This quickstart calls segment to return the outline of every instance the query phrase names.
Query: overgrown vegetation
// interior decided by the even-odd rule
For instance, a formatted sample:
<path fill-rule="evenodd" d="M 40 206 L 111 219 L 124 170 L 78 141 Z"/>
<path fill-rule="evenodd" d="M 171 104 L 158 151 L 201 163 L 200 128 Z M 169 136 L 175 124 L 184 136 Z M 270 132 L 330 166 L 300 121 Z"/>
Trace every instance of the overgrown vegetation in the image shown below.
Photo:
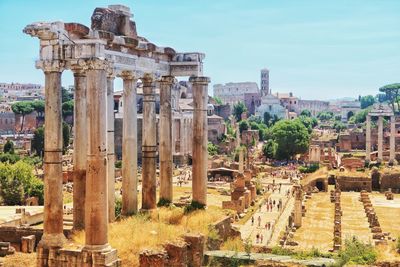
<path fill-rule="evenodd" d="M 205 209 L 205 205 L 196 201 L 192 200 L 190 204 L 186 206 L 185 206 L 184 210 L 185 214 L 188 214 L 192 212 L 197 210 L 201 210 Z"/>
<path fill-rule="evenodd" d="M 374 247 L 370 244 L 365 244 L 360 241 L 355 237 L 345 240 L 345 246 L 344 244 L 345 249 L 339 251 L 337 262 L 338 266 L 343 266 L 347 264 L 354 264 L 363 265 L 372 264 L 376 261 L 377 257 L 377 253 Z"/>
<path fill-rule="evenodd" d="M 272 248 L 271 253 L 277 255 L 290 256 L 294 258 L 295 259 L 304 260 L 314 258 L 332 258 L 335 256 L 331 253 L 324 253 L 318 250 L 318 248 L 312 248 L 311 250 L 307 251 L 295 251 L 285 248 L 283 248 L 279 246 L 276 246 Z"/>
<path fill-rule="evenodd" d="M 218 153 L 218 147 L 212 143 L 210 142 L 208 142 L 207 146 L 208 154 L 211 156 L 217 155 Z"/>
<path fill-rule="evenodd" d="M 311 164 L 307 166 L 301 166 L 297 169 L 302 173 L 312 173 L 318 170 L 319 169 L 319 165 L 318 163 L 314 163 L 312 164 Z"/>

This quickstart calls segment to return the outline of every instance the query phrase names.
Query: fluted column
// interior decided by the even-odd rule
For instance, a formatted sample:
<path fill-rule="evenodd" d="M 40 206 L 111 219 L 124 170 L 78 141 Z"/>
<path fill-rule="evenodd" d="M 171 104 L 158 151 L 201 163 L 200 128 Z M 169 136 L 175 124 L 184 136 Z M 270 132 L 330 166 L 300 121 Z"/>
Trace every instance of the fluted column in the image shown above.
<path fill-rule="evenodd" d="M 136 89 L 136 80 L 132 72 L 123 72 L 122 75 L 124 91 L 123 92 L 123 101 L 124 99 L 123 108 L 123 131 L 122 164 L 122 215 L 127 216 L 131 215 L 137 212 L 138 207 L 137 196 L 137 118 L 137 107 L 136 98 L 137 94 Z"/>
<path fill-rule="evenodd" d="M 391 124 L 390 131 L 390 162 L 393 163 L 394 163 L 395 159 L 395 138 L 396 132 L 395 125 L 396 121 L 395 116 L 391 116 L 390 119 L 390 126 Z"/>
<path fill-rule="evenodd" d="M 383 160 L 383 118 L 384 117 L 380 116 L 378 118 L 378 161 L 382 162 Z"/>
<path fill-rule="evenodd" d="M 45 75 L 45 110 L 44 147 L 44 210 L 43 235 L 40 244 L 41 248 L 61 247 L 64 243 L 65 239 L 63 232 L 63 208 L 62 175 L 62 117 L 61 94 L 61 76 L 63 69 L 61 62 L 55 61 L 43 62 L 43 68 Z"/>
<path fill-rule="evenodd" d="M 88 142 L 87 163 L 85 209 L 85 249 L 91 251 L 106 250 L 110 249 L 108 242 L 108 202 L 107 198 L 108 192 L 107 169 L 107 111 L 106 107 L 107 103 L 107 88 L 106 71 L 107 65 L 104 60 L 96 59 L 88 60 L 87 85 L 87 127 L 89 139 Z"/>
<path fill-rule="evenodd" d="M 114 82 L 115 76 L 113 72 L 109 69 L 107 77 L 107 162 L 108 160 L 107 169 L 108 191 L 108 208 L 109 222 L 115 221 L 115 157 L 114 124 Z"/>
<path fill-rule="evenodd" d="M 192 83 L 194 109 L 193 122 L 193 141 L 192 164 L 192 188 L 193 200 L 201 204 L 206 205 L 207 203 L 206 197 L 207 191 L 207 162 L 208 158 L 207 143 L 208 128 L 207 127 L 207 113 L 208 91 L 208 84 L 211 80 L 207 77 L 191 77 L 189 81 Z"/>
<path fill-rule="evenodd" d="M 87 83 L 86 70 L 82 68 L 73 68 L 74 76 L 74 85 L 75 89 L 74 104 L 74 138 L 73 169 L 73 230 L 80 230 L 84 229 L 85 215 L 86 170 L 87 139 L 88 137 L 87 128 L 86 99 Z"/>
<path fill-rule="evenodd" d="M 370 162 L 371 158 L 371 117 L 372 116 L 368 115 L 366 117 L 366 161 L 369 162 Z"/>
<path fill-rule="evenodd" d="M 160 125 L 159 138 L 160 152 L 159 156 L 160 162 L 160 200 L 163 199 L 171 203 L 173 199 L 172 170 L 172 119 L 171 98 L 171 94 L 172 84 L 175 77 L 169 76 L 162 76 L 160 83 Z"/>
<path fill-rule="evenodd" d="M 153 76 L 146 73 L 142 80 L 143 82 L 143 105 L 142 150 L 142 210 L 148 210 L 156 208 L 156 166 L 157 154 L 156 131 L 156 123 L 155 100 L 155 89 Z"/>

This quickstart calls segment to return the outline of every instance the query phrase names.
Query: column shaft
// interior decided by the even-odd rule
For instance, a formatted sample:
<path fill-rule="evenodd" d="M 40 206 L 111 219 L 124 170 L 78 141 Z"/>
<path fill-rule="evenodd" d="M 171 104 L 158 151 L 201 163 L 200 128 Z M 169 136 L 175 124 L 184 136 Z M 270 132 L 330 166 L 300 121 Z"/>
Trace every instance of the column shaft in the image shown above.
<path fill-rule="evenodd" d="M 160 95 L 160 127 L 159 136 L 160 152 L 159 156 L 160 162 L 160 200 L 163 199 L 172 202 L 173 198 L 172 171 L 172 120 L 171 97 L 171 89 L 173 80 L 173 76 L 165 76 L 161 78 Z"/>
<path fill-rule="evenodd" d="M 207 145 L 208 140 L 207 138 L 208 132 L 207 111 L 209 77 L 191 77 L 190 81 L 193 85 L 194 112 L 193 119 L 193 141 L 192 164 L 192 181 L 193 201 L 206 205 L 207 183 L 207 172 L 208 156 Z"/>
<path fill-rule="evenodd" d="M 87 164 L 86 189 L 85 226 L 85 248 L 88 250 L 102 250 L 108 248 L 108 204 L 107 195 L 108 191 L 107 170 L 107 125 L 106 120 L 107 112 L 106 105 L 107 83 L 106 78 L 105 63 L 99 60 L 93 60 L 87 74 L 88 83 L 87 92 L 87 124 L 89 140 L 88 145 Z"/>
<path fill-rule="evenodd" d="M 153 79 L 150 75 L 146 75 L 143 79 L 143 105 L 142 150 L 142 209 L 147 210 L 156 208 L 156 166 L 157 154 L 156 131 L 156 123 L 155 100 L 155 89 Z"/>
<path fill-rule="evenodd" d="M 368 115 L 367 114 L 366 121 L 366 160 L 369 162 L 371 159 L 371 125 L 371 117 Z"/>
<path fill-rule="evenodd" d="M 383 159 L 383 118 L 384 117 L 380 116 L 378 118 L 378 161 L 382 161 Z"/>
<path fill-rule="evenodd" d="M 390 119 L 390 125 L 391 123 L 390 132 L 390 162 L 392 162 L 393 163 L 395 159 L 395 137 L 396 133 L 395 124 L 396 121 L 395 116 L 391 116 Z"/>
<path fill-rule="evenodd" d="M 73 175 L 73 226 L 74 230 L 80 230 L 84 229 L 85 214 L 86 170 L 87 140 L 88 136 L 86 119 L 86 89 L 87 81 L 86 74 L 82 71 L 75 71 L 74 76 L 75 95 L 74 104 L 74 134 Z"/>
<path fill-rule="evenodd" d="M 44 247 L 61 247 L 65 240 L 63 233 L 63 214 L 62 171 L 62 132 L 61 99 L 61 72 L 55 71 L 45 72 L 45 112 L 46 116 L 45 121 L 44 138 L 44 216 L 43 235 L 40 243 Z"/>
<path fill-rule="evenodd" d="M 122 175 L 123 179 L 122 184 L 122 215 L 127 216 L 131 215 L 137 212 L 138 207 L 137 198 L 137 124 L 136 83 L 136 79 L 131 75 L 126 74 L 123 78 L 123 84 L 124 88 L 123 97 L 123 115 L 124 113 L 123 126 L 122 169 Z"/>
<path fill-rule="evenodd" d="M 107 168 L 108 192 L 108 206 L 109 222 L 115 221 L 115 155 L 114 132 L 114 77 L 110 76 L 112 77 L 107 77 L 107 159 L 108 163 Z"/>

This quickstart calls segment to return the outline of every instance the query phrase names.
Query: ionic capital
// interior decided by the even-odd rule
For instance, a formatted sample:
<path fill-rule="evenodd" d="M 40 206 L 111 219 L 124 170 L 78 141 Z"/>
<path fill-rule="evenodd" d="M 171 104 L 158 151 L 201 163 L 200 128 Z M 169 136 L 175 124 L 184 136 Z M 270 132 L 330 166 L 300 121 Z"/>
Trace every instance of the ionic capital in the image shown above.
<path fill-rule="evenodd" d="M 152 85 L 152 84 L 155 80 L 155 75 L 151 73 L 145 73 L 141 79 L 143 82 L 144 86 L 148 86 Z"/>
<path fill-rule="evenodd" d="M 63 72 L 65 68 L 65 64 L 63 61 L 57 60 L 38 60 L 40 61 L 36 61 L 36 68 L 38 69 L 42 69 L 45 73 L 48 72 Z"/>
<path fill-rule="evenodd" d="M 210 78 L 208 77 L 204 77 L 192 76 L 189 78 L 189 82 L 196 84 L 208 85 L 209 82 L 210 84 Z"/>
<path fill-rule="evenodd" d="M 120 75 L 118 76 L 120 77 L 124 80 L 131 80 L 135 79 L 135 75 L 133 71 L 122 71 Z"/>
<path fill-rule="evenodd" d="M 159 81 L 160 83 L 165 84 L 172 85 L 174 83 L 175 77 L 173 76 L 162 76 L 160 80 Z"/>

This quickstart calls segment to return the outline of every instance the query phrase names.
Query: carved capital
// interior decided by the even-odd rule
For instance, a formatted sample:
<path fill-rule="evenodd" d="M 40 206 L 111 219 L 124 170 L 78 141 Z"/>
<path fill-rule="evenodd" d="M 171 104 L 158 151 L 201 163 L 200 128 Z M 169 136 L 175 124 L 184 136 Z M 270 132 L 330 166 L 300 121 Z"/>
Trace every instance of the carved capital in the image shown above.
<path fill-rule="evenodd" d="M 162 76 L 160 80 L 158 81 L 163 84 L 167 84 L 172 85 L 174 83 L 175 77 L 173 76 Z"/>
<path fill-rule="evenodd" d="M 193 76 L 189 78 L 189 82 L 194 83 L 192 84 L 197 84 L 208 85 L 209 82 L 210 84 L 210 78 L 208 77 L 201 77 Z"/>
<path fill-rule="evenodd" d="M 88 65 L 87 65 L 85 60 L 81 59 L 79 59 L 74 63 L 70 65 L 70 68 L 74 75 L 75 76 L 86 76 L 86 73 L 88 69 Z"/>
<path fill-rule="evenodd" d="M 57 60 L 38 60 L 40 61 L 36 61 L 36 68 L 38 69 L 42 69 L 45 73 L 48 72 L 63 72 L 65 68 L 65 64 L 63 61 Z"/>
<path fill-rule="evenodd" d="M 135 75 L 133 71 L 122 71 L 120 75 L 118 76 L 120 77 L 124 80 L 133 80 L 135 77 Z"/>
<path fill-rule="evenodd" d="M 151 73 L 145 73 L 141 79 L 143 82 L 144 86 L 151 86 L 155 79 L 155 75 Z"/>

